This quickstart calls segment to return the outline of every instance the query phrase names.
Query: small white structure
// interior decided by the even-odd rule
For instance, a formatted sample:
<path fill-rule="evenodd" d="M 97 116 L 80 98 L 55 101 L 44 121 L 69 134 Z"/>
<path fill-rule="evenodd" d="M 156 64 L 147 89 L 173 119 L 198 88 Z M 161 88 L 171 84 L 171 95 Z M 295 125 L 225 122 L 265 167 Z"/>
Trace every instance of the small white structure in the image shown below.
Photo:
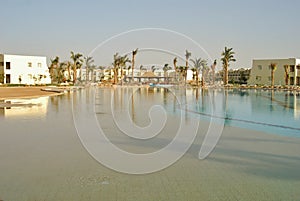
<path fill-rule="evenodd" d="M 287 66 L 288 74 L 288 85 L 300 85 L 300 59 L 294 58 L 289 58 L 287 59 L 267 59 L 253 60 L 250 78 L 248 82 L 248 84 L 253 85 L 271 85 L 271 70 L 270 65 L 271 63 L 275 63 L 277 64 L 277 68 L 274 73 L 274 84 L 277 85 L 285 85 L 286 74 L 285 70 L 285 66 Z"/>
<path fill-rule="evenodd" d="M 16 55 L 0 54 L 0 83 L 9 84 L 26 84 L 30 85 L 37 84 L 50 84 L 51 80 L 48 68 L 46 61 L 46 57 L 40 56 L 30 56 Z"/>

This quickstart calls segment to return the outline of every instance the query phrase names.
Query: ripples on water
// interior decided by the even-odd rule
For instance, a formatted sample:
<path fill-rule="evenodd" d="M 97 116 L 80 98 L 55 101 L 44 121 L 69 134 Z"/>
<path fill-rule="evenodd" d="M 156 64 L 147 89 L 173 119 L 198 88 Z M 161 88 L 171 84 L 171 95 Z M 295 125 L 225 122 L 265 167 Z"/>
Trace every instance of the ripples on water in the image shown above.
<path fill-rule="evenodd" d="M 255 130 L 281 135 L 300 137 L 300 129 L 299 125 L 300 111 L 300 99 L 299 94 L 285 91 L 250 90 L 242 90 L 238 89 L 226 90 L 219 89 L 219 90 L 184 89 L 168 88 L 141 88 L 134 93 L 130 107 L 133 119 L 138 120 L 145 119 L 144 111 L 148 112 L 149 108 L 154 104 L 162 105 L 167 110 L 169 114 L 179 114 L 183 109 L 187 116 L 192 118 L 196 118 L 207 121 L 225 122 L 225 125 L 240 127 Z M 124 105 L 121 94 L 133 93 L 122 87 L 116 94 L 119 99 L 118 106 Z M 184 103 L 184 108 L 180 108 L 178 104 L 178 100 Z M 140 122 L 147 122 L 147 120 L 139 121 Z"/>
<path fill-rule="evenodd" d="M 221 119 L 225 120 L 225 125 L 235 126 L 245 128 L 262 131 L 275 134 L 300 137 L 300 129 L 299 125 L 300 113 L 300 94 L 284 91 L 252 90 L 246 90 L 234 89 L 225 91 L 220 89 L 216 90 L 187 89 L 163 88 L 153 88 L 142 88 L 135 90 L 128 108 L 133 121 L 140 126 L 145 126 L 149 124 L 148 112 L 153 105 L 160 105 L 164 107 L 169 114 L 178 114 L 184 109 L 188 117 L 209 121 L 217 121 Z M 69 108 L 71 103 L 70 94 L 65 97 L 44 97 L 32 99 L 22 99 L 6 100 L 1 102 L 0 113 L 0 117 L 12 121 L 36 119 L 45 119 L 47 115 L 59 112 L 59 108 Z M 125 102 L 122 99 L 125 94 L 130 92 L 131 89 L 119 88 L 114 94 L 117 107 L 124 107 Z M 178 100 L 184 103 L 185 107 L 181 109 L 178 105 Z M 99 93 L 103 93 L 103 89 L 99 89 Z M 2 105 L 6 103 L 12 106 L 8 106 Z"/>
<path fill-rule="evenodd" d="M 1 130 L 0 151 L 1 162 L 0 167 L 0 200 L 99 200 L 100 195 L 104 196 L 102 200 L 118 200 L 116 196 L 131 195 L 135 200 L 149 195 L 148 200 L 159 200 L 172 196 L 171 200 L 185 200 L 187 195 L 203 198 L 190 200 L 204 200 L 210 195 L 218 195 L 219 199 L 233 200 L 238 198 L 246 200 L 261 200 L 266 199 L 297 200 L 300 192 L 296 189 L 299 184 L 299 139 L 265 135 L 259 132 L 229 133 L 234 129 L 225 131 L 217 148 L 207 160 L 202 161 L 197 158 L 202 138 L 195 142 L 187 154 L 172 167 L 158 173 L 135 177 L 121 174 L 111 171 L 92 160 L 82 146 L 75 130 L 72 115 L 72 95 L 79 96 L 85 94 L 80 91 L 68 95 L 21 100 L 7 100 L 0 103 L 0 126 Z M 154 103 L 164 107 L 169 116 L 176 117 L 183 111 L 186 119 L 193 118 L 202 121 L 214 121 L 225 120 L 226 125 L 241 127 L 281 135 L 300 136 L 299 119 L 300 113 L 299 96 L 284 91 L 240 90 L 235 89 L 226 91 L 220 90 L 141 88 L 135 92 L 126 108 L 124 98 L 126 93 L 131 93 L 129 88 L 116 89 L 114 106 L 119 109 L 127 108 L 134 122 L 141 126 L 149 125 L 148 111 Z M 150 152 L 165 146 L 170 142 L 162 136 L 148 143 L 143 141 L 139 144 L 131 139 L 122 140 L 119 136 L 111 132 L 117 145 L 130 151 L 137 151 Z M 103 105 L 110 97 L 112 89 L 105 89 L 101 88 L 97 90 L 96 106 L 109 107 L 111 105 Z M 98 110 L 97 117 L 107 118 L 107 114 Z M 170 129 L 176 130 L 178 125 L 172 124 Z M 179 99 L 183 104 L 183 108 L 178 106 Z M 3 107 L 5 103 L 13 106 Z M 102 128 L 111 131 L 110 127 Z M 179 194 L 174 194 L 174 189 Z M 155 197 L 156 194 L 162 197 Z"/>

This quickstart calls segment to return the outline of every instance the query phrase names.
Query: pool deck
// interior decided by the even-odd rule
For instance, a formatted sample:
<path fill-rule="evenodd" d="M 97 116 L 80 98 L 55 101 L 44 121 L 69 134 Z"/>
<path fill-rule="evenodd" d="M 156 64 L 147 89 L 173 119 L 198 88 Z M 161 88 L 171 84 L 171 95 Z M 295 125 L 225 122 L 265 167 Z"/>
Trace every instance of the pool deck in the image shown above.
<path fill-rule="evenodd" d="M 0 100 L 10 99 L 23 98 L 35 98 L 45 96 L 49 96 L 58 95 L 58 93 L 57 92 L 49 91 L 43 91 L 41 90 L 47 87 L 0 87 Z"/>

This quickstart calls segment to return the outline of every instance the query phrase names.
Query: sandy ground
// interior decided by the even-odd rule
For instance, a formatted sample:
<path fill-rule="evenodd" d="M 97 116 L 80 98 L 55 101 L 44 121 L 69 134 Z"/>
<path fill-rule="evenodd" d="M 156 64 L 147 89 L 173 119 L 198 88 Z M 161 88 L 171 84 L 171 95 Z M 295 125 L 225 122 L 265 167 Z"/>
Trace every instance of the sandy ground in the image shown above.
<path fill-rule="evenodd" d="M 46 88 L 44 87 L 0 87 L 0 100 L 6 99 L 19 98 L 27 98 L 38 97 L 45 96 L 56 95 L 59 93 L 53 92 L 51 92 L 41 91 L 42 88 Z"/>

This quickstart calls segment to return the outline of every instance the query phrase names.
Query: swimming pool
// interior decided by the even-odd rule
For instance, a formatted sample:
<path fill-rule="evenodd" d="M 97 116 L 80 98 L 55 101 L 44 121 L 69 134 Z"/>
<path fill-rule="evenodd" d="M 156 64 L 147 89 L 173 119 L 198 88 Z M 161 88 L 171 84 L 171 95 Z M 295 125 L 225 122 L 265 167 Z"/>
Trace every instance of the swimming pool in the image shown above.
<path fill-rule="evenodd" d="M 179 125 L 178 117 L 181 113 L 188 124 L 190 119 L 200 120 L 199 132 L 188 151 L 175 163 L 169 167 L 152 174 L 138 175 L 123 174 L 107 168 L 93 159 L 83 147 L 73 123 L 72 103 L 80 106 L 79 100 L 90 92 L 90 89 L 78 91 L 60 96 L 23 100 L 8 100 L 15 105 L 10 108 L 0 108 L 0 125 L 1 129 L 0 142 L 0 198 L 4 200 L 115 200 L 122 198 L 126 200 L 271 200 L 296 200 L 300 196 L 298 188 L 300 184 L 299 170 L 300 164 L 299 156 L 300 138 L 290 137 L 299 135 L 298 96 L 283 91 L 243 90 L 234 89 L 225 91 L 221 89 L 202 90 L 179 88 L 140 88 L 118 87 L 117 89 L 109 88 L 95 88 L 97 93 L 95 100 L 96 116 L 104 132 L 114 145 L 125 151 L 138 154 L 153 153 L 162 149 L 171 142 Z M 156 104 L 162 106 L 170 119 L 160 134 L 148 140 L 133 139 L 118 130 L 109 112 L 111 105 L 118 111 L 129 111 L 134 122 L 141 126 L 147 126 L 149 122 L 149 108 Z M 209 121 L 226 124 L 217 146 L 205 160 L 199 160 L 198 153 L 202 147 Z M 129 102 L 129 107 L 126 106 L 126 94 L 130 94 L 136 91 Z M 141 166 L 138 161 L 131 166 Z M 106 155 L 115 156 L 105 150 Z M 175 154 L 179 149 L 173 149 Z M 254 131 L 261 130 L 266 132 Z"/>
<path fill-rule="evenodd" d="M 166 88 L 162 87 L 152 87 L 148 88 L 140 88 L 134 92 L 135 101 L 142 98 L 143 101 L 132 103 L 136 105 L 147 104 L 152 105 L 157 104 L 162 106 L 170 113 L 174 113 L 178 115 L 182 112 L 186 113 L 185 115 L 192 118 L 196 118 L 200 120 L 211 121 L 229 126 L 245 128 L 253 130 L 262 131 L 267 133 L 287 136 L 300 137 L 300 95 L 294 92 L 279 90 L 249 89 L 208 89 L 188 88 L 170 87 Z M 124 91 L 121 93 L 130 93 Z"/>
<path fill-rule="evenodd" d="M 206 91 L 199 91 L 199 98 L 189 98 L 187 104 L 190 112 L 204 119 L 224 119 L 225 125 L 228 125 L 256 130 L 274 134 L 300 137 L 300 126 L 299 122 L 300 118 L 300 97 L 297 93 L 293 93 L 288 91 L 264 90 L 255 90 L 251 89 L 245 90 L 244 89 L 216 90 L 211 89 Z M 217 115 L 213 115 L 212 108 L 216 105 L 222 105 L 222 108 Z"/>

